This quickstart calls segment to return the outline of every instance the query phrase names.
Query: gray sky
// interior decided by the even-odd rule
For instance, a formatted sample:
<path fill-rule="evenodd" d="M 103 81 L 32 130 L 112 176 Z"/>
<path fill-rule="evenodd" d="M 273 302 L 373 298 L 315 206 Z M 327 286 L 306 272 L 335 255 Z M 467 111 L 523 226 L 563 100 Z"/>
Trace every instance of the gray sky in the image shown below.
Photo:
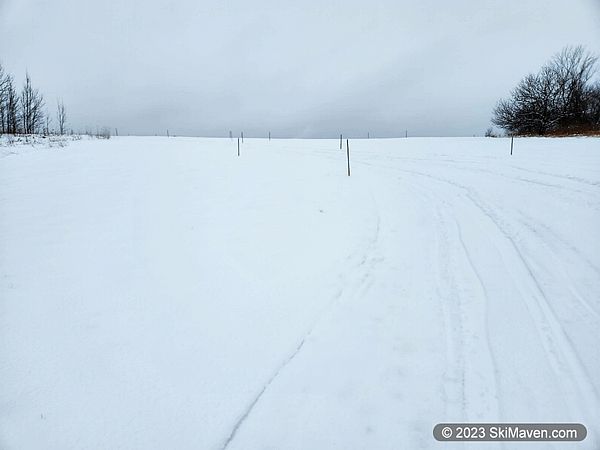
<path fill-rule="evenodd" d="M 26 69 L 54 112 L 57 97 L 63 97 L 68 109 L 69 125 L 77 130 L 99 126 L 119 127 L 120 134 L 161 134 L 168 128 L 173 134 L 226 136 L 229 130 L 262 137 L 271 129 L 274 136 L 321 137 L 345 134 L 357 137 L 367 134 L 383 137 L 403 135 L 406 128 L 411 135 L 481 135 L 490 124 L 491 108 L 528 72 L 535 71 L 566 44 L 581 44 L 600 55 L 600 0 L 295 0 L 0 0 L 0 60 L 21 84 Z"/>

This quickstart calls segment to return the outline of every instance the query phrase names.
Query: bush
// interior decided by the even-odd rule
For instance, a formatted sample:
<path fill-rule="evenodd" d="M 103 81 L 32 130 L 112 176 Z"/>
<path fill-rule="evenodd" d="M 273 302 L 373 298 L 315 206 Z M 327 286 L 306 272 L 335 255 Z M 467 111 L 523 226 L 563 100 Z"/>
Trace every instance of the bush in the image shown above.
<path fill-rule="evenodd" d="M 96 137 L 100 139 L 110 139 L 111 135 L 110 129 L 108 127 L 104 127 L 98 131 L 97 132 Z"/>
<path fill-rule="evenodd" d="M 485 135 L 485 137 L 498 137 L 498 136 L 494 131 L 492 127 L 490 127 L 486 130 Z"/>

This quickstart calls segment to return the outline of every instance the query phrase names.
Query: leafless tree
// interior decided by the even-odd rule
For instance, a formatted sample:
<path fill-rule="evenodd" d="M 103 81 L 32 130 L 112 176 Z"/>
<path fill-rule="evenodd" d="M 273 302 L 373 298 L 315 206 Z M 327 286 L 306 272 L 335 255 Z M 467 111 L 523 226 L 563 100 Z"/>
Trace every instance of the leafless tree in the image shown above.
<path fill-rule="evenodd" d="M 7 77 L 6 92 L 5 102 L 6 126 L 6 133 L 11 134 L 15 134 L 19 133 L 19 117 L 20 113 L 19 100 L 12 76 L 8 75 Z"/>
<path fill-rule="evenodd" d="M 6 88 L 6 74 L 1 64 L 0 65 L 0 134 L 6 133 L 6 93 L 7 95 Z"/>
<path fill-rule="evenodd" d="M 9 89 L 12 82 L 12 78 L 6 71 L 0 63 L 0 134 L 8 133 L 8 107 Z"/>
<path fill-rule="evenodd" d="M 590 120 L 596 129 L 600 129 L 600 80 L 593 85 L 589 86 L 586 92 L 586 98 L 585 103 L 587 107 L 586 115 Z"/>
<path fill-rule="evenodd" d="M 66 118 L 67 120 L 66 109 L 64 103 L 61 98 L 57 103 L 57 117 L 58 131 L 61 136 L 65 134 L 66 126 Z"/>
<path fill-rule="evenodd" d="M 48 111 L 45 115 L 45 120 L 44 133 L 46 136 L 50 135 L 51 130 L 50 128 L 51 124 L 51 120 L 49 112 Z"/>
<path fill-rule="evenodd" d="M 43 111 L 44 102 L 42 94 L 40 93 L 38 89 L 33 88 L 29 74 L 27 72 L 25 82 L 21 94 L 21 111 L 22 131 L 26 134 L 33 134 L 39 131 L 43 123 L 44 116 Z"/>
<path fill-rule="evenodd" d="M 110 139 L 111 135 L 110 128 L 106 127 L 104 127 L 102 128 L 97 130 L 96 137 L 99 139 Z"/>
<path fill-rule="evenodd" d="M 0 134 L 6 134 L 4 133 L 15 134 L 18 130 L 18 115 L 19 111 L 18 104 L 14 87 L 13 77 L 0 65 Z"/>
<path fill-rule="evenodd" d="M 492 137 L 494 138 L 499 136 L 495 133 L 493 128 L 491 127 L 490 127 L 486 130 L 485 135 L 485 137 Z"/>
<path fill-rule="evenodd" d="M 555 81 L 558 99 L 557 106 L 559 116 L 557 120 L 563 127 L 567 127 L 585 122 L 585 96 L 587 84 L 594 73 L 595 65 L 598 58 L 586 52 L 582 46 L 576 47 L 568 47 L 564 49 L 557 55 L 551 63 L 552 71 L 555 77 Z"/>
<path fill-rule="evenodd" d="M 512 92 L 509 99 L 501 100 L 495 108 L 492 122 L 512 134 L 536 134 L 541 135 L 553 132 L 568 132 L 572 130 L 589 129 L 594 126 L 590 116 L 589 102 L 593 100 L 590 89 L 589 82 L 594 73 L 597 59 L 582 47 L 578 47 L 567 47 L 560 52 L 536 74 L 526 75 Z"/>

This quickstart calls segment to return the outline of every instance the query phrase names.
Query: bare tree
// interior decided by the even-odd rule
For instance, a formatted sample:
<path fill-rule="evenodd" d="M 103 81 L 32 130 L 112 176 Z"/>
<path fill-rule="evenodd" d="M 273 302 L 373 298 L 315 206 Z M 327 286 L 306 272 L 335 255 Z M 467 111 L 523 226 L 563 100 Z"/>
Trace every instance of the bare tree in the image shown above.
<path fill-rule="evenodd" d="M 4 68 L 0 64 L 0 134 L 16 134 L 19 130 L 19 104 L 17 95 L 14 86 L 13 76 L 6 72 Z"/>
<path fill-rule="evenodd" d="M 555 80 L 558 100 L 557 105 L 558 114 L 557 121 L 563 127 L 575 126 L 586 122 L 585 117 L 585 96 L 587 84 L 594 73 L 597 57 L 586 52 L 582 46 L 576 47 L 568 47 L 562 50 L 554 59 L 550 64 Z"/>
<path fill-rule="evenodd" d="M 45 115 L 45 120 L 44 133 L 46 136 L 50 135 L 51 130 L 50 128 L 51 124 L 51 120 L 49 112 L 48 111 Z"/>
<path fill-rule="evenodd" d="M 485 135 L 485 137 L 497 137 L 499 136 L 495 133 L 493 128 L 491 127 L 490 127 L 486 130 Z"/>
<path fill-rule="evenodd" d="M 18 95 L 14 86 L 14 82 L 12 76 L 7 76 L 6 95 L 6 132 L 9 134 L 16 134 L 20 132 L 19 125 L 19 118 L 20 112 Z"/>
<path fill-rule="evenodd" d="M 21 117 L 23 129 L 23 133 L 28 134 L 34 134 L 39 131 L 43 123 L 44 116 L 43 111 L 44 102 L 43 97 L 39 90 L 32 87 L 31 80 L 29 75 L 27 72 L 25 82 L 21 94 Z"/>
<path fill-rule="evenodd" d="M 511 98 L 500 101 L 495 108 L 492 122 L 512 134 L 536 134 L 541 135 L 552 132 L 569 132 L 573 130 L 594 128 L 593 121 L 590 116 L 590 108 L 588 104 L 594 98 L 590 93 L 589 81 L 595 72 L 596 57 L 586 52 L 584 47 L 566 47 L 536 74 L 526 75 L 511 93 Z"/>
<path fill-rule="evenodd" d="M 57 117 L 58 131 L 61 136 L 65 134 L 66 120 L 67 118 L 66 111 L 64 103 L 61 98 L 57 103 Z"/>
<path fill-rule="evenodd" d="M 7 106 L 8 108 L 8 91 L 10 79 L 10 75 L 6 73 L 2 65 L 0 63 L 0 134 L 7 133 L 8 123 L 7 117 L 8 115 Z"/>
<path fill-rule="evenodd" d="M 591 123 L 596 129 L 600 129 L 600 80 L 593 85 L 588 87 L 586 91 L 586 98 L 585 103 L 587 107 L 586 115 L 589 119 Z"/>
<path fill-rule="evenodd" d="M 111 135 L 110 128 L 108 127 L 104 127 L 102 128 L 97 130 L 96 137 L 96 138 L 101 139 L 110 139 Z"/>
<path fill-rule="evenodd" d="M 4 134 L 6 132 L 5 121 L 5 106 L 6 102 L 5 97 L 6 97 L 5 78 L 5 73 L 3 68 L 0 63 L 0 134 Z"/>

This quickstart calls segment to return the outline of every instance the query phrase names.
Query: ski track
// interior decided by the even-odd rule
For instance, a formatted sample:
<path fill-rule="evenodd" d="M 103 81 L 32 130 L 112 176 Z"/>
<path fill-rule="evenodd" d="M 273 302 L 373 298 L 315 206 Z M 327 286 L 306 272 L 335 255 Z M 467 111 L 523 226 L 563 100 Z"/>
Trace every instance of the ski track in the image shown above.
<path fill-rule="evenodd" d="M 576 390 L 591 417 L 595 416 L 593 407 L 598 401 L 598 394 L 589 374 L 582 363 L 574 345 L 560 323 L 542 284 L 539 280 L 511 231 L 511 227 L 495 213 L 493 208 L 486 204 L 472 188 L 449 179 L 418 171 L 380 165 L 390 161 L 367 162 L 356 158 L 352 163 L 380 169 L 384 172 L 400 172 L 446 184 L 460 191 L 463 195 L 496 229 L 501 242 L 505 242 L 520 268 L 530 282 L 523 285 L 517 281 L 516 286 L 521 292 L 532 320 L 541 339 L 545 353 L 559 380 L 564 384 L 564 392 Z M 448 345 L 451 358 L 457 360 L 457 369 L 452 369 L 448 378 L 453 382 L 460 379 L 463 414 L 465 409 L 465 376 L 464 357 L 460 353 L 465 345 L 461 320 L 457 314 L 446 310 L 444 315 L 453 317 L 448 321 L 459 329 L 458 343 Z M 490 174 L 511 180 L 583 195 L 595 195 L 589 192 L 494 171 L 457 165 L 452 169 Z M 451 278 L 447 268 L 449 239 L 447 232 L 448 223 L 439 212 L 438 218 L 443 227 L 437 230 L 441 239 L 442 272 Z M 471 260 L 463 240 L 461 244 L 469 262 L 471 269 L 477 276 L 481 287 L 485 292 L 485 287 Z M 576 293 L 575 297 L 592 315 L 597 315 L 595 308 Z M 571 246 L 571 250 L 596 272 L 596 267 Z M 456 281 L 451 281 L 449 286 L 452 298 L 456 298 Z M 324 149 L 321 155 L 328 158 L 335 158 L 332 152 Z M 420 158 L 402 158 L 390 157 L 389 160 L 405 159 L 421 160 Z M 467 161 L 443 160 L 463 165 Z M 433 201 L 439 203 L 444 201 L 433 194 Z M 575 405 L 568 395 L 565 395 L 574 410 Z M 422 160 L 433 163 L 440 162 L 423 158 Z M 460 225 L 456 222 L 458 232 L 460 240 Z M 580 182 L 570 177 L 563 177 L 571 181 Z M 583 183 L 594 187 L 596 183 Z M 581 197 L 573 197 L 574 200 L 581 201 Z M 493 361 L 494 357 L 490 349 L 490 356 Z M 529 227 L 525 227 L 530 232 L 534 231 Z M 453 341 L 458 338 L 447 337 Z M 520 276 L 515 276 L 515 280 L 519 280 Z"/>
<path fill-rule="evenodd" d="M 248 417 L 267 389 L 285 368 L 296 356 L 300 351 L 304 345 L 306 338 L 310 335 L 310 331 L 300 342 L 296 349 L 292 353 L 277 369 L 274 374 L 270 377 L 236 422 L 233 427 L 229 435 L 220 448 L 223 450 L 227 448 L 234 439 L 239 429 Z"/>
<path fill-rule="evenodd" d="M 585 308 L 586 312 L 598 319 L 600 319 L 600 313 L 597 308 L 581 294 L 577 288 L 577 283 L 574 282 L 569 274 L 564 271 L 560 264 L 560 257 L 552 251 L 551 256 L 554 261 L 554 265 L 560 272 L 560 276 L 565 283 L 561 285 L 566 285 L 575 299 Z M 519 220 L 520 223 L 531 232 L 532 236 L 538 235 L 537 230 L 541 224 L 537 223 L 533 226 L 531 221 L 525 220 Z M 551 248 L 548 242 L 552 242 L 551 240 L 543 239 L 538 237 L 537 241 L 538 248 L 540 247 L 547 249 Z M 580 257 L 580 261 L 587 263 L 589 267 L 595 271 L 596 267 L 589 263 L 589 259 L 582 257 L 578 252 L 573 252 Z M 563 247 L 563 250 L 568 250 L 572 247 Z"/>
<path fill-rule="evenodd" d="M 445 317 L 446 337 L 451 341 L 446 344 L 448 351 L 448 373 L 446 377 L 452 384 L 459 380 L 461 401 L 460 418 L 451 410 L 449 417 L 463 420 L 476 419 L 468 416 L 474 413 L 479 419 L 487 417 L 502 417 L 501 406 L 498 400 L 498 387 L 496 358 L 490 345 L 487 308 L 488 298 L 485 286 L 474 264 L 464 241 L 460 224 L 449 203 L 435 195 L 426 185 L 419 183 L 420 192 L 415 191 L 413 182 L 405 185 L 435 206 L 435 220 L 441 247 L 442 274 L 440 284 L 448 283 L 447 289 L 451 302 L 446 302 L 444 293 L 438 290 L 442 310 Z M 465 259 L 471 272 L 475 278 L 484 299 L 482 310 L 473 312 L 474 303 L 468 293 L 458 291 L 457 274 L 451 268 L 459 259 Z M 473 383 L 466 381 L 475 379 L 476 375 L 468 372 L 465 353 L 484 359 L 482 365 L 478 367 L 479 377 L 483 368 L 485 381 L 478 383 L 478 396 L 472 400 L 467 394 L 467 388 Z M 474 331 L 485 338 L 483 346 L 468 336 Z M 452 240 L 448 231 L 454 228 Z M 454 389 L 450 386 L 446 386 L 447 392 Z M 465 301 L 470 303 L 465 307 Z M 449 306 L 454 306 L 453 311 Z"/>
<path fill-rule="evenodd" d="M 547 225 L 526 215 L 522 211 L 518 211 L 525 220 L 521 221 L 522 225 L 531 232 L 531 237 L 535 238 L 537 243 L 547 248 L 551 242 L 557 241 L 563 245 L 563 249 L 572 253 L 585 265 L 592 269 L 598 277 L 600 274 L 600 270 L 586 257 L 576 248 L 568 243 Z M 597 317 L 600 315 L 596 307 L 580 295 L 573 282 L 567 283 L 577 299 L 586 309 L 590 313 Z M 477 172 L 488 173 L 494 175 L 500 175 L 510 180 L 530 182 L 544 186 L 559 187 L 559 186 L 545 184 L 534 181 L 511 177 L 507 175 L 493 172 L 488 170 L 470 169 L 462 167 L 456 167 L 456 169 L 467 170 L 471 170 Z M 544 229 L 548 235 L 548 239 L 541 239 L 537 232 L 540 228 Z M 443 180 L 463 189 L 469 189 L 464 186 L 453 183 L 447 180 Z M 570 281 L 572 281 L 568 275 L 562 275 Z M 589 194 L 589 193 L 581 191 L 575 191 L 580 193 Z M 441 180 L 438 176 L 434 178 Z M 555 255 L 560 259 L 560 255 Z"/>
<path fill-rule="evenodd" d="M 522 222 L 533 234 L 542 235 L 544 236 L 537 236 L 542 244 L 549 245 L 556 242 L 562 246 L 562 250 L 571 253 L 582 263 L 594 272 L 596 276 L 600 278 L 600 269 L 593 263 L 575 246 L 567 242 L 565 238 L 555 231 L 548 225 L 535 219 L 519 210 L 519 213 L 523 219 Z"/>
<path fill-rule="evenodd" d="M 582 194 L 593 198 L 593 202 L 587 204 L 596 210 L 600 210 L 600 204 L 597 200 L 597 191 L 590 192 L 588 191 L 533 179 L 506 173 L 499 170 L 491 170 L 478 167 L 471 167 L 463 165 L 470 161 L 466 160 L 460 161 L 447 159 L 441 160 L 413 158 L 391 157 L 387 157 L 386 160 L 395 162 L 398 160 L 421 163 L 426 162 L 443 170 L 447 168 L 446 163 L 451 162 L 453 170 L 459 170 L 474 173 L 484 173 L 493 176 L 505 178 L 512 181 L 516 181 L 528 185 L 533 185 L 545 188 L 549 188 L 557 190 L 562 193 Z M 578 196 L 571 195 L 567 197 L 567 201 L 581 201 L 582 199 Z M 575 181 L 571 178 L 564 178 L 570 181 Z M 593 183 L 586 185 L 595 186 Z M 477 160 L 476 164 L 481 164 Z"/>
<path fill-rule="evenodd" d="M 479 334 L 484 336 L 485 340 L 484 344 L 485 348 L 483 355 L 489 355 L 489 361 L 485 361 L 484 368 L 487 370 L 486 383 L 483 384 L 492 387 L 492 392 L 487 393 L 487 406 L 488 410 L 483 417 L 502 417 L 498 400 L 498 382 L 496 374 L 499 370 L 496 362 L 496 358 L 492 350 L 489 333 L 489 316 L 488 311 L 489 297 L 484 283 L 475 265 L 464 240 L 462 231 L 459 222 L 455 220 L 458 236 L 461 246 L 469 265 L 470 269 L 477 279 L 477 283 L 483 294 L 483 322 L 479 325 L 483 325 L 482 329 L 478 330 Z"/>
<path fill-rule="evenodd" d="M 600 186 L 600 182 L 592 181 L 584 178 L 566 175 L 561 175 L 553 173 L 547 172 L 528 169 L 512 165 L 509 165 L 509 167 L 522 171 L 529 173 L 552 177 L 560 179 L 587 185 L 590 186 L 596 187 Z"/>
<path fill-rule="evenodd" d="M 370 191 L 370 195 L 375 211 L 376 217 L 375 230 L 363 251 L 359 255 L 355 254 L 347 256 L 346 261 L 359 260 L 353 266 L 351 281 L 347 279 L 344 275 L 340 275 L 340 287 L 332 298 L 332 300 L 317 317 L 307 333 L 303 336 L 295 350 L 290 354 L 263 385 L 259 392 L 249 404 L 233 426 L 229 434 L 220 447 L 221 450 L 226 450 L 234 440 L 238 432 L 268 389 L 278 377 L 300 352 L 312 334 L 333 312 L 337 303 L 340 302 L 347 291 L 350 298 L 355 295 L 364 296 L 372 285 L 372 273 L 376 266 L 382 260 L 372 256 L 380 237 L 381 219 L 375 198 Z M 352 285 L 352 289 L 346 289 L 347 284 Z"/>
<path fill-rule="evenodd" d="M 208 447 L 223 450 L 247 443 L 246 432 L 253 427 L 286 377 L 296 374 L 317 341 L 317 331 L 331 327 L 343 306 L 356 303 L 359 314 L 369 312 L 358 300 L 377 300 L 370 290 L 389 275 L 381 267 L 395 243 L 393 233 L 402 219 L 401 215 L 387 214 L 395 199 L 392 194 L 401 188 L 414 195 L 421 214 L 432 221 L 431 262 L 431 275 L 434 312 L 442 323 L 424 326 L 438 327 L 445 348 L 438 354 L 445 359 L 437 373 L 441 414 L 450 421 L 487 422 L 489 418 L 511 421 L 505 414 L 512 391 L 524 392 L 528 385 L 516 376 L 517 388 L 510 392 L 502 377 L 517 366 L 504 360 L 506 353 L 491 330 L 492 314 L 498 312 L 499 288 L 492 271 L 500 270 L 515 298 L 509 306 L 522 308 L 523 324 L 532 330 L 518 335 L 532 338 L 527 351 L 541 354 L 535 361 L 547 367 L 569 416 L 584 417 L 588 420 L 587 445 L 598 444 L 597 430 L 592 427 L 598 423 L 600 398 L 589 363 L 578 350 L 579 339 L 590 332 L 585 328 L 580 336 L 572 330 L 576 323 L 591 327 L 600 320 L 600 304 L 596 298 L 590 298 L 600 273 L 600 269 L 578 239 L 571 243 L 561 229 L 503 201 L 490 189 L 478 189 L 477 181 L 490 176 L 499 188 L 512 182 L 544 196 L 599 211 L 598 182 L 586 178 L 520 167 L 492 155 L 456 159 L 442 154 L 423 158 L 384 153 L 351 152 L 351 166 L 369 171 L 348 180 L 365 188 L 361 216 L 370 218 L 351 251 L 340 257 L 340 264 L 328 270 L 332 280 L 318 307 L 312 310 L 299 329 L 288 337 L 283 351 L 279 350 L 250 392 L 246 391 L 235 400 L 238 412 L 226 411 L 227 423 L 220 422 L 217 433 L 209 435 Z M 345 160 L 345 151 L 318 146 L 307 151 L 302 145 L 283 141 L 278 149 L 292 153 L 294 157 L 333 161 Z M 557 303 L 556 298 L 564 292 L 573 299 L 567 319 L 562 316 L 565 306 Z M 381 211 L 378 198 L 389 190 L 393 192 L 381 202 L 387 207 Z M 486 447 L 505 448 L 505 443 L 489 443 Z M 485 158 L 496 164 L 496 169 L 487 169 Z M 485 257 L 498 256 L 498 264 L 487 261 Z M 548 170 L 560 170 L 556 165 L 545 165 Z M 586 286 L 579 286 L 578 279 L 586 280 Z M 502 337 L 507 331 L 500 328 Z"/>
<path fill-rule="evenodd" d="M 499 400 L 496 358 L 490 344 L 487 309 L 483 310 L 483 334 L 485 339 L 484 350 L 478 353 L 488 359 L 485 381 L 479 384 L 492 389 L 484 389 L 485 399 L 476 398 L 471 402 L 466 391 L 472 388 L 469 381 L 473 375 L 468 372 L 465 354 L 474 345 L 466 335 L 465 320 L 472 326 L 474 319 L 465 311 L 457 281 L 450 268 L 452 261 L 459 257 L 457 251 L 461 252 L 477 282 L 479 288 L 487 299 L 486 286 L 473 261 L 463 237 L 459 220 L 452 214 L 452 207 L 437 190 L 420 182 L 420 195 L 427 197 L 434 205 L 439 242 L 441 281 L 445 279 L 447 294 L 439 290 L 446 332 L 447 370 L 444 389 L 449 415 L 467 420 L 467 412 L 473 413 L 475 405 L 498 417 L 502 417 L 502 407 Z M 351 160 L 351 164 L 357 164 L 377 169 L 382 173 L 405 173 L 413 177 L 430 179 L 461 191 L 459 198 L 467 199 L 496 229 L 500 240 L 519 263 L 518 271 L 525 272 L 529 281 L 523 285 L 516 280 L 516 286 L 521 293 L 531 319 L 535 326 L 547 358 L 557 377 L 563 385 L 563 393 L 577 391 L 581 404 L 585 405 L 588 417 L 597 417 L 593 410 L 598 402 L 598 394 L 573 344 L 560 323 L 543 287 L 519 245 L 513 236 L 510 226 L 470 187 L 442 177 L 414 170 L 385 166 L 389 161 L 366 162 L 359 158 Z M 420 160 L 436 164 L 451 162 L 455 170 L 477 173 L 484 173 L 514 181 L 574 194 L 595 195 L 591 192 L 485 169 L 461 166 L 465 161 L 392 157 L 388 159 Z M 575 248 L 562 239 L 557 240 L 597 273 L 598 269 Z M 338 159 L 336 152 L 324 148 L 315 150 L 310 156 Z M 598 316 L 595 308 L 575 292 L 575 297 L 591 314 Z M 595 187 L 595 183 L 577 179 L 538 172 L 545 176 L 552 176 Z M 564 395 L 572 411 L 576 410 L 576 405 L 571 397 Z M 455 231 L 458 250 L 448 232 L 452 228 L 451 222 Z M 361 284 L 365 285 L 369 276 L 368 270 L 362 276 Z M 535 234 L 530 224 L 520 223 L 529 232 Z M 569 201 L 582 201 L 581 197 L 569 195 Z M 301 148 L 287 147 L 298 154 L 303 153 Z M 365 255 L 358 265 L 363 266 L 369 258 Z M 450 306 L 443 300 L 446 296 L 450 299 Z M 547 225 L 546 232 L 555 234 Z M 376 232 L 379 234 L 379 218 Z M 507 249 L 497 248 L 502 253 Z M 459 409 L 452 409 L 452 405 L 456 405 Z M 593 440 L 593 430 L 589 436 Z"/>
<path fill-rule="evenodd" d="M 525 292 L 522 298 L 529 299 L 533 297 L 534 301 L 526 300 L 529 310 L 541 336 L 547 356 L 560 380 L 567 385 L 572 384 L 570 375 L 575 375 L 576 382 L 573 388 L 580 393 L 581 397 L 587 406 L 589 414 L 593 414 L 594 406 L 598 401 L 598 394 L 572 343 L 562 327 L 553 310 L 544 290 L 519 247 L 502 222 L 494 214 L 488 206 L 484 205 L 471 188 L 452 181 L 416 171 L 402 170 L 419 176 L 426 177 L 451 185 L 465 192 L 467 196 L 473 203 L 495 226 L 509 244 L 521 264 L 522 270 L 525 270 L 533 286 L 524 286 Z M 527 292 L 531 292 L 538 295 L 528 295 Z M 564 374 L 565 368 L 568 373 Z"/>
<path fill-rule="evenodd" d="M 465 160 L 421 158 L 402 156 L 393 156 L 387 155 L 384 157 L 375 157 L 374 160 L 378 163 L 367 162 L 360 159 L 356 160 L 356 163 L 374 167 L 385 168 L 394 171 L 398 170 L 399 161 L 404 162 L 421 164 L 425 163 L 429 166 L 434 166 L 440 170 L 444 170 L 448 169 L 447 163 L 451 163 L 451 169 L 475 174 L 482 173 L 497 177 L 501 177 L 511 181 L 522 183 L 526 185 L 555 190 L 566 202 L 585 202 L 587 207 L 600 212 L 600 202 L 597 200 L 598 196 L 597 188 L 592 191 L 580 189 L 519 176 L 515 174 L 507 173 L 501 170 L 504 167 L 511 167 L 513 166 L 499 165 L 495 170 L 491 170 L 480 167 L 472 167 L 465 165 L 470 163 L 481 164 L 480 160 L 463 159 Z M 565 177 L 563 178 L 581 185 L 581 182 L 571 177 Z M 597 187 L 596 184 L 592 182 L 587 183 L 583 182 L 587 186 Z M 590 199 L 586 201 L 582 198 L 582 194 Z M 529 173 L 536 173 L 534 170 Z M 388 164 L 391 162 L 396 164 Z"/>

